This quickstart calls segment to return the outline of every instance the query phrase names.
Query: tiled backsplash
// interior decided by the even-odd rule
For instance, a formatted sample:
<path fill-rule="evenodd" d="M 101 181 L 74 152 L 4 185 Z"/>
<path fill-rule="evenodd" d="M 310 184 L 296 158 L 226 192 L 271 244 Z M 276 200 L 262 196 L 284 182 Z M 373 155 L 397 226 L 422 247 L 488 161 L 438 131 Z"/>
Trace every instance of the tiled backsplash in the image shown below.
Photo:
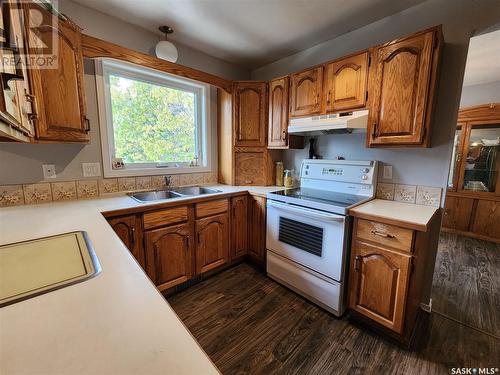
<path fill-rule="evenodd" d="M 442 188 L 422 186 L 387 183 L 378 183 L 376 197 L 380 199 L 391 200 L 408 203 L 428 206 L 439 207 L 441 202 Z"/>
<path fill-rule="evenodd" d="M 45 182 L 32 184 L 16 185 L 8 185 L 0 186 L 0 207 L 12 206 L 28 204 L 35 204 L 59 201 L 94 198 L 99 196 L 121 192 L 129 192 L 145 190 L 160 189 L 165 188 L 165 176 L 142 176 L 140 177 L 130 177 L 118 178 L 56 182 L 51 183 Z M 217 175 L 214 173 L 201 173 L 197 174 L 184 174 L 171 176 L 171 186 L 184 186 L 217 183 Z"/>

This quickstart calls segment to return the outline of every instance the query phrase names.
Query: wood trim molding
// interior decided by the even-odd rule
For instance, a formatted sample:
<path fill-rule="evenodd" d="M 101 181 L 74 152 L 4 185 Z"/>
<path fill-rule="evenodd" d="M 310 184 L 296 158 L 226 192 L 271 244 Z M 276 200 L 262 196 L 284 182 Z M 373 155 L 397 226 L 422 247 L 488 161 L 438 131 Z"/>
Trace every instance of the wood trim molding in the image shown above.
<path fill-rule="evenodd" d="M 458 122 L 468 122 L 478 120 L 496 120 L 500 121 L 500 103 L 491 103 L 469 107 L 459 109 Z"/>
<path fill-rule="evenodd" d="M 87 58 L 112 58 L 136 64 L 179 76 L 203 82 L 220 88 L 230 93 L 232 92 L 232 81 L 207 73 L 192 68 L 162 60 L 150 55 L 146 54 L 124 47 L 93 37 L 88 35 L 82 34 L 82 40 L 83 56 Z"/>

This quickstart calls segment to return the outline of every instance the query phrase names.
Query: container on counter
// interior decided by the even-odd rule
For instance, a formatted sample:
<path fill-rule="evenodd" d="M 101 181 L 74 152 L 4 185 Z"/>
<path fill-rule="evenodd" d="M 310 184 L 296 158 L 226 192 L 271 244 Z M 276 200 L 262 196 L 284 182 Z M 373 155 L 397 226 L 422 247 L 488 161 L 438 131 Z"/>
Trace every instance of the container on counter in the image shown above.
<path fill-rule="evenodd" d="M 289 188 L 293 187 L 294 185 L 294 171 L 292 170 L 285 170 L 284 173 L 284 187 Z"/>
<path fill-rule="evenodd" d="M 276 186 L 282 187 L 284 184 L 284 167 L 283 162 L 276 162 Z"/>

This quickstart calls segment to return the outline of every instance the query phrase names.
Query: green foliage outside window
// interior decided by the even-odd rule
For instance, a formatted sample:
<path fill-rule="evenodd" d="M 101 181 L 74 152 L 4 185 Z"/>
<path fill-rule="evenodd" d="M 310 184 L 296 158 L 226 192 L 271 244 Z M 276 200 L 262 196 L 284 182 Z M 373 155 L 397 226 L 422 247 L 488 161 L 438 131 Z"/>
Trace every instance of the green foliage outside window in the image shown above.
<path fill-rule="evenodd" d="M 196 98 L 194 93 L 167 87 L 114 75 L 109 75 L 110 85 L 115 151 L 116 157 L 122 158 L 125 163 L 169 162 L 190 162 L 196 156 Z"/>

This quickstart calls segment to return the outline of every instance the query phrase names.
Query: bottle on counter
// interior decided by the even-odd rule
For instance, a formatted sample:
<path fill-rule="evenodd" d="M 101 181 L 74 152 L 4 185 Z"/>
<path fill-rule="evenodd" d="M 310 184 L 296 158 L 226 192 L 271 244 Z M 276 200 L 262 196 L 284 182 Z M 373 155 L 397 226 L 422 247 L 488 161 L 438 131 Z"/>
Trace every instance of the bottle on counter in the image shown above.
<path fill-rule="evenodd" d="M 276 186 L 282 187 L 284 184 L 284 167 L 283 162 L 276 162 Z"/>
<path fill-rule="evenodd" d="M 294 171 L 292 170 L 285 170 L 284 173 L 284 187 L 286 188 L 290 188 L 294 186 Z"/>

